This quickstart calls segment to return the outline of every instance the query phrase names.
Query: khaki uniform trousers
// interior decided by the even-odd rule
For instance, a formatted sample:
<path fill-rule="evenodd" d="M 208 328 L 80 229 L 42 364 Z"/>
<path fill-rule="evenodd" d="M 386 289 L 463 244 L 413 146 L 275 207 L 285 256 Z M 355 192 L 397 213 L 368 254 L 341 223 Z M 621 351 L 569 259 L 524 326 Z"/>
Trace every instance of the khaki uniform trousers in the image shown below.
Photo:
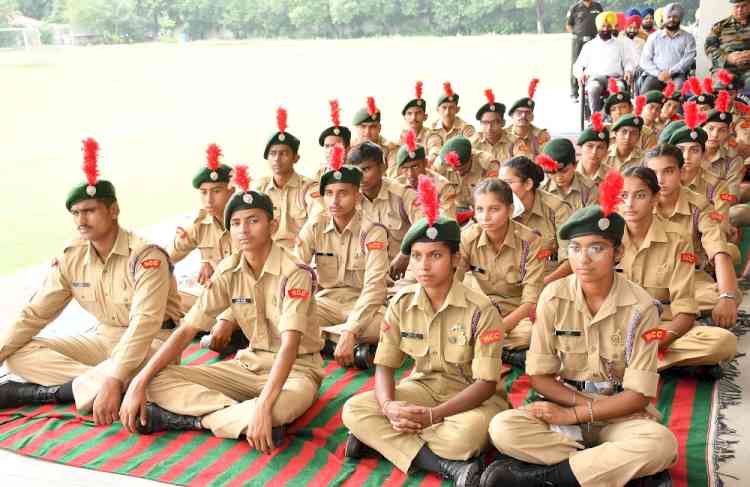
<path fill-rule="evenodd" d="M 190 310 L 197 300 L 197 296 L 189 292 L 177 290 L 180 297 L 180 311 L 184 316 Z"/>
<path fill-rule="evenodd" d="M 73 381 L 73 392 L 77 410 L 82 413 L 89 413 L 92 409 L 94 401 L 104 381 L 110 374 L 114 365 L 110 359 L 116 346 L 128 328 L 99 323 L 94 332 L 82 335 L 62 337 L 36 337 L 5 360 L 9 371 L 30 382 L 46 386 L 58 385 Z M 161 330 L 156 336 L 152 343 L 148 354 L 139 368 L 132 373 L 135 374 L 170 336 L 171 330 Z"/>
<path fill-rule="evenodd" d="M 673 342 L 668 349 L 658 361 L 658 367 L 659 371 L 663 370 L 672 366 L 686 366 L 715 365 L 733 359 L 737 351 L 737 337 L 730 331 L 717 326 L 696 325 L 684 335 Z"/>
<path fill-rule="evenodd" d="M 354 436 L 380 453 L 401 471 L 406 473 L 420 449 L 426 444 L 438 456 L 453 460 L 467 460 L 478 455 L 488 444 L 488 427 L 491 419 L 499 412 L 509 407 L 507 401 L 499 395 L 495 395 L 477 408 L 446 418 L 441 423 L 427 428 L 417 434 L 397 432 L 391 425 L 389 421 L 383 414 L 373 391 L 353 396 L 345 403 L 342 414 L 343 423 Z M 447 400 L 462 389 L 443 380 L 426 380 L 406 379 L 395 388 L 395 400 L 425 407 L 434 407 Z"/>
<path fill-rule="evenodd" d="M 171 412 L 183 415 L 202 416 L 202 425 L 217 437 L 235 439 L 246 432 L 259 396 L 268 379 L 276 354 L 264 351 L 242 350 L 236 359 L 207 365 L 189 366 L 172 365 L 166 368 L 153 379 L 147 388 L 146 394 L 148 400 Z M 319 354 L 307 354 L 297 359 L 272 409 L 272 426 L 289 424 L 306 412 L 317 398 L 320 384 L 323 378 L 321 358 Z"/>
<path fill-rule="evenodd" d="M 511 350 L 521 350 L 528 349 L 530 345 L 532 326 L 530 319 L 524 318 L 511 330 L 506 334 L 503 343 L 503 348 Z"/>
<path fill-rule="evenodd" d="M 324 338 L 337 342 L 344 326 L 331 326 L 343 324 L 351 313 L 353 309 L 360 292 L 352 288 L 330 288 L 316 294 L 315 318 L 323 332 Z M 369 321 L 358 335 L 359 341 L 377 341 L 385 312 L 384 304 Z"/>
<path fill-rule="evenodd" d="M 598 424 L 592 428 L 593 437 L 592 448 L 583 449 L 583 445 L 564 435 L 550 429 L 549 425 L 522 409 L 505 411 L 493 418 L 489 429 L 493 444 L 501 452 L 512 457 L 529 463 L 551 465 L 568 460 L 575 476 L 582 487 L 601 487 L 623 486 L 632 479 L 654 474 L 669 468 L 676 462 L 678 445 L 675 436 L 665 427 L 653 420 L 643 418 L 619 420 Z"/>

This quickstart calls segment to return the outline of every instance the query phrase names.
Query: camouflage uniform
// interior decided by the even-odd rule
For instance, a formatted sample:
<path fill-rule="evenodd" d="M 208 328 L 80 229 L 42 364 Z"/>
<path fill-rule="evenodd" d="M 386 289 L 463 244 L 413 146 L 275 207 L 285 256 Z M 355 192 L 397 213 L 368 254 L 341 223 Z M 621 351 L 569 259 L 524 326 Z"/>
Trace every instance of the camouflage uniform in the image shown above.
<path fill-rule="evenodd" d="M 732 64 L 727 61 L 727 56 L 734 52 L 750 50 L 750 22 L 743 25 L 731 16 L 714 24 L 705 42 L 705 53 L 711 60 L 713 69 L 725 68 L 737 76 L 741 81 L 742 85 L 746 84 L 750 77 L 750 63 L 739 65 Z"/>

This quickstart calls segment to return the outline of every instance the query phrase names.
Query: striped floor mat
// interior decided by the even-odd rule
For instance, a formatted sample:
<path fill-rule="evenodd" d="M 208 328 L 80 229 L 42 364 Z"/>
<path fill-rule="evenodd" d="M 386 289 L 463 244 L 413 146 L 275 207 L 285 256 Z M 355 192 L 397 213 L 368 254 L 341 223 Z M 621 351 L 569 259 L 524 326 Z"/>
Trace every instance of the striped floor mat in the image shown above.
<path fill-rule="evenodd" d="M 371 459 L 355 462 L 343 459 L 343 443 L 347 433 L 341 422 L 341 410 L 344 402 L 352 395 L 375 387 L 372 374 L 340 368 L 334 361 L 327 361 L 326 374 L 317 403 L 291 426 L 283 447 L 273 455 L 265 456 L 250 450 L 244 441 L 222 440 L 202 432 L 170 433 L 147 436 L 130 435 L 117 423 L 110 427 L 94 427 L 91 417 L 78 416 L 71 406 L 28 407 L 0 412 L 0 447 L 25 455 L 74 466 L 151 479 L 178 485 L 213 486 L 275 485 L 348 486 L 424 486 L 451 485 L 430 474 L 407 477 L 382 459 Z M 672 471 L 674 487 L 703 487 L 715 484 L 716 477 L 710 445 L 713 425 L 717 423 L 717 387 L 713 383 L 667 378 L 662 382 L 657 406 L 664 416 L 664 422 L 676 435 L 679 441 L 679 461 Z M 504 379 L 512 404 L 519 406 L 529 397 L 529 380 L 515 369 Z M 185 364 L 213 363 L 219 359 L 216 354 L 191 345 L 183 355 Z M 397 372 L 402 378 L 409 369 L 405 366 Z"/>

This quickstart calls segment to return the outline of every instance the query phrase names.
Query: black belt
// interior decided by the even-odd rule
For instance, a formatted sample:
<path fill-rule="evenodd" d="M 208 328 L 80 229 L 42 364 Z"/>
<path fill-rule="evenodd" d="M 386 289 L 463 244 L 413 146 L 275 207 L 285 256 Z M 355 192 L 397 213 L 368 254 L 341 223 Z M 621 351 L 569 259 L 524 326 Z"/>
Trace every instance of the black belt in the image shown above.
<path fill-rule="evenodd" d="M 177 328 L 177 324 L 174 322 L 172 318 L 169 318 L 162 323 L 161 328 L 161 329 L 166 330 L 171 330 Z"/>
<path fill-rule="evenodd" d="M 566 379 L 564 379 L 564 382 L 573 387 L 580 392 L 592 392 L 590 391 L 586 391 L 586 381 L 581 381 Z M 614 393 L 618 393 L 623 392 L 624 388 L 620 385 L 612 385 Z"/>

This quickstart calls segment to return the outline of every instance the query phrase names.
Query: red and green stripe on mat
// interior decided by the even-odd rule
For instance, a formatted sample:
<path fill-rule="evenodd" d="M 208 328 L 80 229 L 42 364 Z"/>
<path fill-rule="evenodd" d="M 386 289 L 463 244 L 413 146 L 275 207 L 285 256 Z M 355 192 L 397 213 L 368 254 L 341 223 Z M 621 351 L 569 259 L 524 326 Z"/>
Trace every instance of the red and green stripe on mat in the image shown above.
<path fill-rule="evenodd" d="M 52 406 L 30 407 L 0 412 L 0 447 L 25 455 L 75 466 L 178 484 L 218 487 L 252 485 L 378 486 L 382 485 L 415 486 L 451 485 L 432 474 L 407 477 L 381 458 L 355 462 L 342 458 L 346 431 L 341 422 L 341 410 L 344 402 L 352 395 L 375 387 L 372 374 L 340 368 L 334 361 L 326 361 L 326 379 L 321 386 L 320 398 L 308 412 L 291 426 L 285 445 L 273 455 L 265 456 L 251 450 L 244 441 L 222 440 L 203 432 L 168 433 L 146 436 L 130 435 L 117 423 L 110 427 L 94 427 L 90 417 L 80 417 L 71 406 Z M 713 384 L 686 380 L 667 379 L 662 383 L 657 406 L 664 416 L 664 423 L 676 434 L 680 446 L 678 463 L 672 470 L 674 487 L 702 487 L 708 485 L 710 454 L 707 450 Z M 518 406 L 529 398 L 529 380 L 520 371 L 514 370 L 504 379 L 512 404 Z M 213 363 L 219 359 L 215 353 L 192 346 L 185 351 L 183 364 Z M 408 365 L 398 371 L 399 378 L 408 373 Z"/>

